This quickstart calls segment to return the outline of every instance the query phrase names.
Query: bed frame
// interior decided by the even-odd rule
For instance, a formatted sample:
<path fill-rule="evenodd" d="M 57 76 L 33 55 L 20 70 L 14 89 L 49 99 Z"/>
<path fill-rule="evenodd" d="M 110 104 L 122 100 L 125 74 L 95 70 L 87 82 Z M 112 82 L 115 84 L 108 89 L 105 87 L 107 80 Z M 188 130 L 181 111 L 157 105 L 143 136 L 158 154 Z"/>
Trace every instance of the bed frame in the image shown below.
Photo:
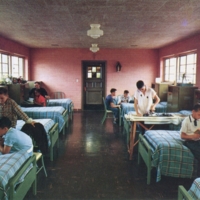
<path fill-rule="evenodd" d="M 65 129 L 66 128 L 68 128 L 69 122 L 68 123 L 69 118 L 69 114 L 67 110 L 65 110 L 62 114 L 64 118 L 65 124 L 65 126 L 63 126 L 63 132 L 62 130 L 63 134 L 64 136 L 66 132 Z"/>
<path fill-rule="evenodd" d="M 188 192 L 184 187 L 185 186 L 180 185 L 178 188 L 178 200 L 184 200 L 182 199 L 187 200 L 192 200 L 193 199 Z"/>
<path fill-rule="evenodd" d="M 36 166 L 36 160 L 35 155 L 33 155 L 26 161 L 16 173 L 15 176 L 10 179 L 6 187 L 8 199 L 15 200 L 23 199 L 31 187 L 32 187 L 33 191 L 33 194 L 36 195 L 37 193 L 37 185 Z M 25 177 L 23 182 L 21 183 L 15 188 L 15 184 L 17 183 L 19 179 L 30 165 L 32 162 L 33 166 L 32 168 Z M 1 189 L 0 192 L 0 199 L 4 199 L 4 193 Z"/>
<path fill-rule="evenodd" d="M 151 153 L 151 149 L 148 143 L 142 135 L 141 133 L 139 136 L 139 141 L 140 141 L 138 145 L 138 164 L 142 163 L 141 162 L 141 158 L 142 156 L 143 160 L 145 163 L 147 167 L 147 183 L 149 186 L 151 179 L 151 172 L 152 166 Z"/>
<path fill-rule="evenodd" d="M 58 127 L 58 123 L 56 123 L 49 131 L 50 139 L 51 143 L 49 148 L 50 152 L 50 160 L 53 161 L 53 149 L 56 143 L 57 143 L 57 148 L 59 148 L 59 134 Z"/>

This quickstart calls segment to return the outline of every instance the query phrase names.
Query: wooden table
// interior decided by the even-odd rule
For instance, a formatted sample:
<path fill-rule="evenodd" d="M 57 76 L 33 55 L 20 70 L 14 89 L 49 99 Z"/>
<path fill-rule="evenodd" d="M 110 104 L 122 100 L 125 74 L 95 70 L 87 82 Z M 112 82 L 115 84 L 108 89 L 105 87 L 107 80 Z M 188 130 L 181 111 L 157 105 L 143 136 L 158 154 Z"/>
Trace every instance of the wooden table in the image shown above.
<path fill-rule="evenodd" d="M 132 160 L 133 153 L 134 149 L 134 146 L 140 141 L 136 141 L 135 143 L 136 129 L 136 125 L 138 124 L 146 130 L 150 130 L 155 126 L 153 125 L 160 124 L 177 124 L 181 123 L 181 122 L 186 116 L 175 114 L 177 115 L 172 114 L 172 116 L 142 116 L 140 117 L 135 114 L 128 114 L 130 115 L 125 115 L 126 120 L 131 122 L 130 142 L 128 149 L 128 153 L 129 151 L 130 155 L 129 159 Z M 144 126 L 148 124 L 152 125 L 150 127 Z"/>

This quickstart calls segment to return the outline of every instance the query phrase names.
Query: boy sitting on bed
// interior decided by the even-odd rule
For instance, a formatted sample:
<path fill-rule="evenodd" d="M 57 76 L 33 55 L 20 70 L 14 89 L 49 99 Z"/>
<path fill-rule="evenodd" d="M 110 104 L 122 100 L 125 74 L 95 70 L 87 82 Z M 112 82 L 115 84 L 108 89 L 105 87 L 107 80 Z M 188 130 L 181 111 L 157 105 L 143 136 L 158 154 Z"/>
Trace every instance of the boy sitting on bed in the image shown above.
<path fill-rule="evenodd" d="M 0 120 L 0 154 L 6 154 L 11 153 L 22 150 L 28 151 L 26 152 L 29 153 L 30 157 L 33 153 L 33 147 L 32 140 L 28 135 L 23 132 L 11 127 L 11 121 L 6 117 L 2 117 Z"/>
<path fill-rule="evenodd" d="M 196 104 L 193 108 L 192 110 L 192 114 L 188 116 L 183 120 L 181 130 L 180 129 L 181 134 L 181 138 L 185 140 L 184 145 L 186 146 L 190 149 L 194 156 L 198 161 L 199 169 L 200 167 L 200 104 Z"/>
<path fill-rule="evenodd" d="M 40 90 L 39 89 L 35 89 L 34 104 L 41 106 L 46 106 L 46 101 L 45 97 L 42 96 Z"/>

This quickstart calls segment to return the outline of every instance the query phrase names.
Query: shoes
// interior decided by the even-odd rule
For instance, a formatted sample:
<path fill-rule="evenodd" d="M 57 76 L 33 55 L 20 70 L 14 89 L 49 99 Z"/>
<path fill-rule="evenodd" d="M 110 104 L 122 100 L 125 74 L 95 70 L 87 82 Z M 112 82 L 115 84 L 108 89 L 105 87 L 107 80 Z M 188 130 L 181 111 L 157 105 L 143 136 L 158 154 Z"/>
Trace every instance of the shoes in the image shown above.
<path fill-rule="evenodd" d="M 116 124 L 118 123 L 118 119 L 116 118 L 114 118 L 113 123 Z"/>

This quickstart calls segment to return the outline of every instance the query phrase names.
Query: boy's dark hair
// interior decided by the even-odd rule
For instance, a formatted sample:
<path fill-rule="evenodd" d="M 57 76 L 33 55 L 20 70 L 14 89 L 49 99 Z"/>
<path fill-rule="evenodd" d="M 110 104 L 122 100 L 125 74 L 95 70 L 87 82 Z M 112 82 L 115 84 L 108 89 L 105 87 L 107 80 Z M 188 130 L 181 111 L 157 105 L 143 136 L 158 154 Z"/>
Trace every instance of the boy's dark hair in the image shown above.
<path fill-rule="evenodd" d="M 118 89 L 113 88 L 110 90 L 110 93 L 114 92 Z"/>
<path fill-rule="evenodd" d="M 137 88 L 140 89 L 144 86 L 144 82 L 141 80 L 139 80 L 136 84 Z"/>
<path fill-rule="evenodd" d="M 6 94 L 8 94 L 8 90 L 4 87 L 0 87 L 0 94 L 8 95 Z"/>
<path fill-rule="evenodd" d="M 128 90 L 124 90 L 124 93 L 128 94 L 130 92 Z"/>
<path fill-rule="evenodd" d="M 33 84 L 37 84 L 40 85 L 40 83 L 41 82 L 37 81 Z"/>
<path fill-rule="evenodd" d="M 197 112 L 200 110 L 200 103 L 198 103 L 194 105 L 193 108 L 194 111 Z"/>
<path fill-rule="evenodd" d="M 2 129 L 6 127 L 9 129 L 11 126 L 11 120 L 7 117 L 2 117 L 0 120 L 0 128 L 2 128 Z"/>

